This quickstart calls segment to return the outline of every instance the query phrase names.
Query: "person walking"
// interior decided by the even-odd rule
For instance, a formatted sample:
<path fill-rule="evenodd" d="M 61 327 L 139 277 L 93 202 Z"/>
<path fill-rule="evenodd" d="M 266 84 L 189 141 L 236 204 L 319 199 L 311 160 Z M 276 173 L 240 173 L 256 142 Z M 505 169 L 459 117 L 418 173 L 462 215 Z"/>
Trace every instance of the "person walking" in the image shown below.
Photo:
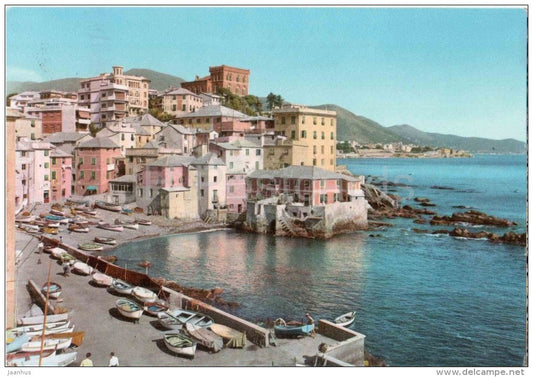
<path fill-rule="evenodd" d="M 118 367 L 119 365 L 119 361 L 117 356 L 115 356 L 114 352 L 111 352 L 110 354 L 109 367 Z"/>
<path fill-rule="evenodd" d="M 65 260 L 64 262 L 63 260 L 62 266 L 63 270 L 63 274 L 65 277 L 69 276 L 70 270 L 70 265 L 69 261 Z"/>
<path fill-rule="evenodd" d="M 306 313 L 305 315 L 307 319 L 307 324 L 309 325 L 313 325 L 313 329 L 311 330 L 310 334 L 313 338 L 317 335 L 316 334 L 314 327 L 315 322 L 313 318 L 311 317 L 309 313 Z"/>
<path fill-rule="evenodd" d="M 92 367 L 93 365 L 93 363 L 91 359 L 90 360 L 91 355 L 90 351 L 89 353 L 86 353 L 86 357 L 80 364 L 81 367 Z"/>
<path fill-rule="evenodd" d="M 41 236 L 40 241 L 38 245 L 38 253 L 41 254 L 44 248 L 43 236 L 42 238 Z"/>

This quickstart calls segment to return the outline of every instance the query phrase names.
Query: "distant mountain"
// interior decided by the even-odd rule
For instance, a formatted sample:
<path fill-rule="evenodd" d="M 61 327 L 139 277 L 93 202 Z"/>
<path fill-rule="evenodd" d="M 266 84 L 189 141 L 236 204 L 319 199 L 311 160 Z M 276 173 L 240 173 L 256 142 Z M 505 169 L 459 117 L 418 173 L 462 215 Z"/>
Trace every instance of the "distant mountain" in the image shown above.
<path fill-rule="evenodd" d="M 337 105 L 327 104 L 328 105 L 310 106 L 313 108 L 332 110 L 337 112 L 337 140 L 354 140 L 362 144 L 373 143 L 406 142 L 409 140 L 403 138 L 392 132 L 387 128 L 372 120 L 355 114 Z"/>
<path fill-rule="evenodd" d="M 446 147 L 456 149 L 465 150 L 472 153 L 526 153 L 526 143 L 513 139 L 496 140 L 474 137 L 462 137 L 454 135 L 448 135 L 436 133 L 426 133 L 408 125 L 397 125 L 386 128 L 403 139 L 407 139 L 410 143 L 419 145 L 435 147 Z"/>
<path fill-rule="evenodd" d="M 39 91 L 51 89 L 70 92 L 77 92 L 80 87 L 80 81 L 85 78 L 67 78 L 42 82 L 33 82 L 7 81 L 6 86 L 6 94 L 19 93 L 26 91 Z M 151 80 L 150 87 L 151 89 L 162 90 L 166 89 L 170 86 L 180 87 L 180 84 L 186 80 L 179 77 L 146 69 L 138 69 L 134 68 L 124 72 L 126 74 L 146 77 Z"/>

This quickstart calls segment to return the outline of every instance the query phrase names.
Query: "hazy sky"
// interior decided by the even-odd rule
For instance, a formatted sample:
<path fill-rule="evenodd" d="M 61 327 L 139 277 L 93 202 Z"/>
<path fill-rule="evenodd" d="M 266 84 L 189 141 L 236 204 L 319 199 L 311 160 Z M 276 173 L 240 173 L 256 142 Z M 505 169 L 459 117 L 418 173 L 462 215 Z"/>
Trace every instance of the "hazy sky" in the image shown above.
<path fill-rule="evenodd" d="M 453 8 L 273 7 L 16 7 L 6 10 L 6 74 L 9 81 L 42 81 L 70 77 L 89 77 L 111 71 L 112 65 L 121 65 L 126 68 L 146 68 L 192 80 L 196 75 L 207 76 L 209 66 L 224 64 L 251 69 L 249 93 L 264 97 L 270 92 L 280 94 L 289 102 L 310 105 L 337 104 L 386 126 L 408 124 L 428 132 L 487 137 L 496 139 L 511 138 L 526 140 L 526 122 L 527 16 L 525 8 L 477 8 L 457 7 Z"/>

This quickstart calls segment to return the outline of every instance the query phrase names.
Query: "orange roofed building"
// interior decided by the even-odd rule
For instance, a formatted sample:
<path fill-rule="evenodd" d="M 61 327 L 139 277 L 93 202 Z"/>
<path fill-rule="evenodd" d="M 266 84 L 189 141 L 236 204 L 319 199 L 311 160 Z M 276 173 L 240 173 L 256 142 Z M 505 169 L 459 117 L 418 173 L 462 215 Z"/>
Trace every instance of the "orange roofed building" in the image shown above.
<path fill-rule="evenodd" d="M 244 96 L 248 94 L 249 86 L 249 80 L 250 70 L 223 65 L 219 66 L 209 67 L 210 75 L 200 78 L 198 75 L 194 81 L 186 82 L 181 83 L 181 87 L 186 89 L 196 94 L 205 93 L 216 93 L 218 88 L 226 88 L 237 95 Z"/>

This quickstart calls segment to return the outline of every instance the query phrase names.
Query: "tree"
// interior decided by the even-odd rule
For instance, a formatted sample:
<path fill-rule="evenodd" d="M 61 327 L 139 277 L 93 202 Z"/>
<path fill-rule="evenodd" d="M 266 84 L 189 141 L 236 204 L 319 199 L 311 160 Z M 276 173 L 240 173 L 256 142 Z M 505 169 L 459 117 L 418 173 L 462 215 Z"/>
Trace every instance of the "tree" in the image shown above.
<path fill-rule="evenodd" d="M 100 127 L 96 124 L 91 122 L 89 125 L 89 130 L 92 137 L 96 137 L 96 134 L 100 131 Z"/>
<path fill-rule="evenodd" d="M 284 99 L 280 96 L 282 95 L 275 95 L 274 93 L 270 92 L 267 96 L 266 98 L 268 106 L 269 106 L 269 110 L 271 110 L 275 107 L 281 107 L 284 101 Z"/>
<path fill-rule="evenodd" d="M 8 107 L 11 106 L 11 97 L 12 97 L 18 94 L 19 93 L 10 93 L 7 97 L 6 103 Z"/>
<path fill-rule="evenodd" d="M 153 116 L 157 119 L 162 122 L 166 122 L 170 121 L 174 119 L 174 117 L 173 115 L 162 111 L 162 110 L 154 108 L 152 108 L 149 110 L 149 114 Z"/>

